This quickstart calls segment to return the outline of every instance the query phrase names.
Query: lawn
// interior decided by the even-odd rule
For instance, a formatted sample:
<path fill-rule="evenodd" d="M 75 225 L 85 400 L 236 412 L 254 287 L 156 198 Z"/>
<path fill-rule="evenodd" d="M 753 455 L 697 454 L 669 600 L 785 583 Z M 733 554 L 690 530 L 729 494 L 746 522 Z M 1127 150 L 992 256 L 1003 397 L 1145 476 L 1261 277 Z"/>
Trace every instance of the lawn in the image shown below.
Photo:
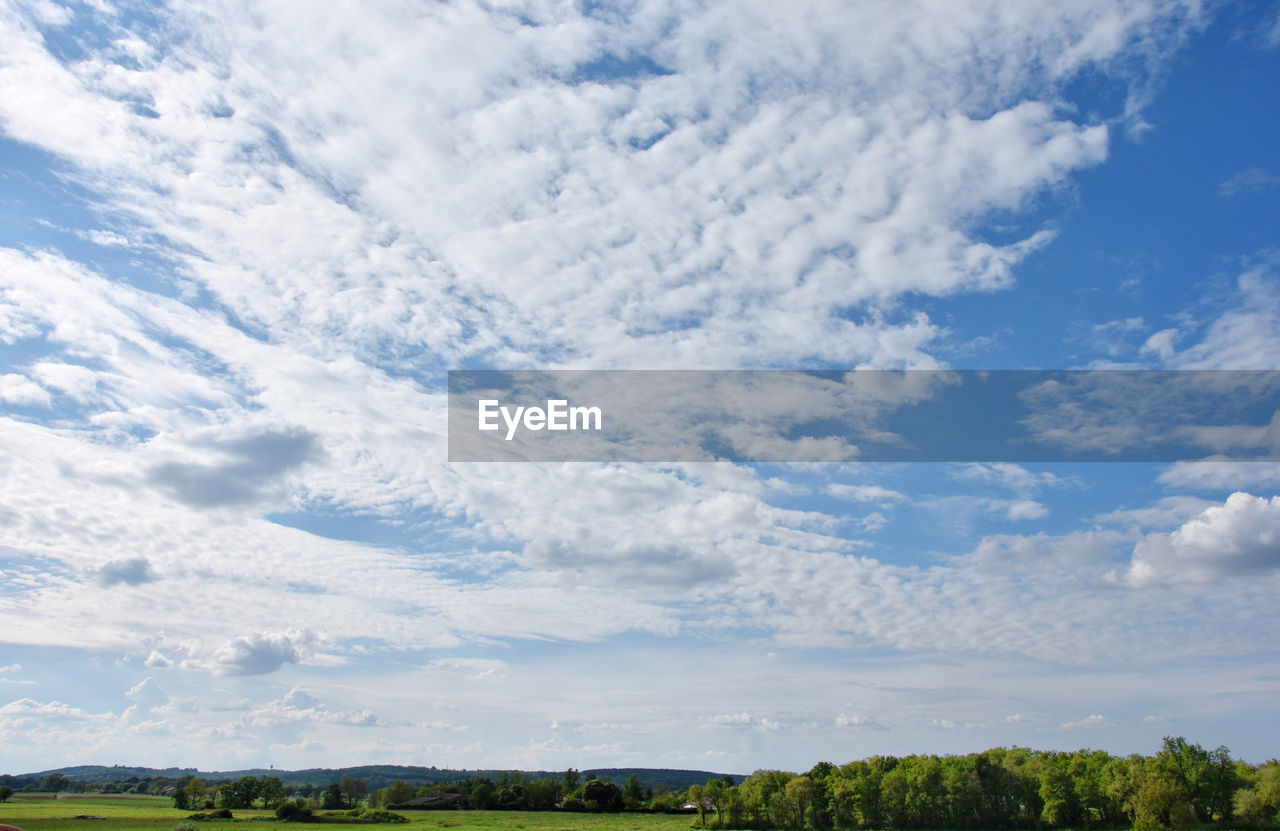
<path fill-rule="evenodd" d="M 202 831 L 252 831 L 255 827 L 262 830 L 289 831 L 359 829 L 363 831 L 436 831 L 441 828 L 456 831 L 688 831 L 696 818 L 688 815 L 609 814 L 604 815 L 550 812 L 442 811 L 400 811 L 411 821 L 407 824 L 273 823 L 267 827 L 253 818 L 274 819 L 274 811 L 256 810 L 235 810 L 235 820 L 219 820 L 196 823 Z M 66 795 L 57 800 L 45 795 L 15 794 L 8 802 L 0 804 L 0 823 L 16 826 L 27 831 L 166 831 L 193 812 L 172 808 L 172 799 L 165 797 L 126 795 Z M 78 815 L 101 816 L 105 819 L 74 819 Z"/>

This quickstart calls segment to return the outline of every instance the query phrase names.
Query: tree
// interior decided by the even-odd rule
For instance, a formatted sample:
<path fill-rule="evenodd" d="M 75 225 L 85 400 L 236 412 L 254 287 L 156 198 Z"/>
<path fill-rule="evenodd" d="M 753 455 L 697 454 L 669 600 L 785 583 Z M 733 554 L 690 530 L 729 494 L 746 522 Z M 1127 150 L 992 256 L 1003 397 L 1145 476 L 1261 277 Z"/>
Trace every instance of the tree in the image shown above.
<path fill-rule="evenodd" d="M 193 777 L 183 788 L 175 789 L 175 807 L 183 807 L 193 809 L 199 809 L 205 807 L 208 796 L 208 790 L 205 784 L 198 778 Z M 176 797 L 179 790 L 185 793 L 185 806 L 178 806 Z"/>
<path fill-rule="evenodd" d="M 45 776 L 41 781 L 40 789 L 41 791 L 57 793 L 66 789 L 70 783 L 70 781 L 67 776 L 59 773 L 52 773 Z"/>
<path fill-rule="evenodd" d="M 344 807 L 344 802 L 340 784 L 335 782 L 330 784 L 325 791 L 322 797 L 321 808 L 328 810 L 336 810 Z M 407 789 L 410 795 L 404 798 L 411 798 L 412 790 L 407 784 L 397 779 L 395 784 L 400 785 Z M 395 804 L 390 801 L 385 801 L 381 804 L 386 805 Z M 390 791 L 390 787 L 383 791 Z"/>
<path fill-rule="evenodd" d="M 1149 778 L 1138 791 L 1135 809 L 1134 831 L 1185 831 L 1195 825 L 1196 821 L 1194 810 L 1186 800 L 1184 792 L 1180 784 L 1163 775 L 1156 775 Z"/>
<path fill-rule="evenodd" d="M 1257 828 L 1271 828 L 1280 827 L 1280 764 L 1273 760 L 1253 770 L 1251 777 L 1253 781 L 1238 790 L 1234 797 L 1233 814 L 1235 818 L 1247 826 Z"/>
<path fill-rule="evenodd" d="M 368 795 L 368 789 L 364 779 L 357 777 L 351 777 L 349 776 L 342 779 L 340 785 L 341 790 L 350 808 L 354 808 L 358 806 L 359 802 Z"/>
<path fill-rule="evenodd" d="M 582 798 L 588 809 L 599 812 L 621 812 L 624 807 L 624 802 L 621 789 L 611 782 L 593 778 L 584 782 L 582 793 Z"/>
<path fill-rule="evenodd" d="M 627 810 L 636 810 L 641 807 L 643 800 L 643 791 L 637 774 L 633 773 L 628 776 L 626 784 L 623 791 L 624 803 Z"/>
<path fill-rule="evenodd" d="M 1164 737 L 1161 750 L 1153 760 L 1156 770 L 1179 787 L 1183 799 L 1193 807 L 1200 819 L 1209 819 L 1211 814 L 1209 792 L 1209 781 L 1210 756 L 1201 745 L 1187 741 L 1184 737 Z"/>
<path fill-rule="evenodd" d="M 0 803 L 6 802 L 13 794 L 14 792 L 13 788 L 6 786 L 0 786 Z"/>
<path fill-rule="evenodd" d="M 790 779 L 785 788 L 785 793 L 794 812 L 794 828 L 804 828 L 806 815 L 818 792 L 817 786 L 810 777 L 803 775 Z"/>
<path fill-rule="evenodd" d="M 262 799 L 264 808 L 276 808 L 285 798 L 285 790 L 283 782 L 278 777 L 260 776 L 257 782 L 257 796 Z"/>
<path fill-rule="evenodd" d="M 703 790 L 703 796 L 710 804 L 716 815 L 718 828 L 723 828 L 725 819 L 724 814 L 725 803 L 728 790 L 722 779 L 712 779 L 707 782 Z"/>
<path fill-rule="evenodd" d="M 375 795 L 375 800 L 381 807 L 388 807 L 406 802 L 415 798 L 416 792 L 412 786 L 402 780 L 397 779 L 390 785 L 378 791 Z M 343 798 L 340 783 L 332 783 L 324 795 L 323 807 L 327 809 L 331 800 L 338 804 L 334 807 L 342 808 Z"/>
<path fill-rule="evenodd" d="M 236 808 L 248 809 L 253 807 L 253 803 L 258 795 L 259 781 L 253 776 L 243 776 L 233 782 L 222 785 L 219 791 L 223 807 L 231 809 Z"/>
<path fill-rule="evenodd" d="M 495 803 L 495 790 L 492 784 L 487 781 L 481 781 L 473 786 L 470 792 L 469 803 L 472 808 L 478 810 L 488 810 L 492 809 Z"/>
<path fill-rule="evenodd" d="M 571 793 L 577 789 L 579 782 L 579 773 L 576 769 L 570 768 L 564 772 L 563 779 L 564 793 Z"/>

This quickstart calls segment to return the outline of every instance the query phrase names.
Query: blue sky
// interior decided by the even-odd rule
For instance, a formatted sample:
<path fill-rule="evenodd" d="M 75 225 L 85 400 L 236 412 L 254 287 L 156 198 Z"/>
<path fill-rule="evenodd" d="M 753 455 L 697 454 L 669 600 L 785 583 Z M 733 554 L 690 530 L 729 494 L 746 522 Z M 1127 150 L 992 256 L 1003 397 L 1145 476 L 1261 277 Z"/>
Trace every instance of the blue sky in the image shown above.
<path fill-rule="evenodd" d="M 1280 687 L 1280 467 L 1266 463 L 733 465 L 448 464 L 444 373 L 457 368 L 1009 368 L 1280 369 L 1279 15 L 1266 3 L 1139 2 L 755 3 L 373 3 L 320 9 L 268 2 L 251 11 L 182 0 L 158 6 L 94 3 L 6 2 L 0 10 L 0 736 L 8 773 L 85 763 L 289 768 L 381 762 L 466 767 L 673 766 L 744 772 L 889 753 L 962 752 L 1007 744 L 1149 753 L 1172 733 L 1258 761 L 1276 755 L 1275 699 Z"/>

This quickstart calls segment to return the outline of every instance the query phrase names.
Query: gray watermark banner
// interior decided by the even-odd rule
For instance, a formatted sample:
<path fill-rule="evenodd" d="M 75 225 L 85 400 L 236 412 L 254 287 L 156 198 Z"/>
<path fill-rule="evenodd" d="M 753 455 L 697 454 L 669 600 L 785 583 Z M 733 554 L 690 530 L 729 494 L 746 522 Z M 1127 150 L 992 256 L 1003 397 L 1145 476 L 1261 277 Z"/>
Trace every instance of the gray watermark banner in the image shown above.
<path fill-rule="evenodd" d="M 740 462 L 940 461 L 973 462 L 1280 460 L 1280 372 L 1231 370 L 1007 370 L 985 371 L 911 370 L 798 371 L 794 370 L 449 370 L 449 461 Z"/>

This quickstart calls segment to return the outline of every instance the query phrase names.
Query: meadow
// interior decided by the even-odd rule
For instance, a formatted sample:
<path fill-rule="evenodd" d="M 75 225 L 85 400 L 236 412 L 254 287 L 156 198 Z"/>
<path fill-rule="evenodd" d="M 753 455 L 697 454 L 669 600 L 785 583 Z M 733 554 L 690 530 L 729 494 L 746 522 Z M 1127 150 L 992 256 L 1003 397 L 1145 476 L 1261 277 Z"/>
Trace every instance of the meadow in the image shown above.
<path fill-rule="evenodd" d="M 593 814 L 549 812 L 461 811 L 399 811 L 410 820 L 408 824 L 345 823 L 334 817 L 321 822 L 276 822 L 274 811 L 260 809 L 235 810 L 235 819 L 197 822 L 200 831 L 250 831 L 254 827 L 273 827 L 280 831 L 322 828 L 326 831 L 349 829 L 396 831 L 436 831 L 441 828 L 456 831 L 687 831 L 696 818 L 688 815 L 647 814 Z M 47 794 L 15 794 L 8 802 L 0 803 L 0 824 L 12 825 L 27 831 L 167 831 L 191 815 L 191 811 L 175 809 L 171 797 L 128 795 L 67 794 L 57 798 Z M 77 815 L 100 816 L 104 819 L 75 819 Z M 270 820 L 271 826 L 261 825 Z"/>

